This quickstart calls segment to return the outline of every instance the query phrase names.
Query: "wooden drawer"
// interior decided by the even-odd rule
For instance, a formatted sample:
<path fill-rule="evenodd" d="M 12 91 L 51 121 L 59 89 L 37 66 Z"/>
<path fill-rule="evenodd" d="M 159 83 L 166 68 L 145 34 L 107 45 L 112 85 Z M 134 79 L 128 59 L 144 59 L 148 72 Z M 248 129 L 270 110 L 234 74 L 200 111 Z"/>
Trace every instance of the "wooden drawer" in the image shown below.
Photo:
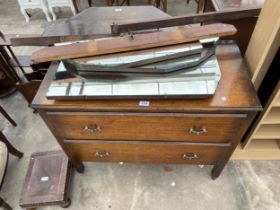
<path fill-rule="evenodd" d="M 180 142 L 171 142 L 165 143 L 152 141 L 148 142 L 132 141 L 120 141 L 80 140 L 65 140 L 64 142 L 67 149 L 71 151 L 78 160 L 88 161 L 113 162 L 159 163 L 176 163 L 199 164 L 205 164 L 214 165 L 224 155 L 230 145 L 229 143 L 211 144 L 190 143 Z"/>
<path fill-rule="evenodd" d="M 113 113 L 94 113 L 72 112 L 66 113 L 48 112 L 46 114 L 48 119 L 57 133 L 64 139 L 80 139 L 111 140 L 115 139 L 120 140 L 149 140 L 172 141 L 225 142 L 230 141 L 238 131 L 246 115 L 244 114 L 172 114 L 138 113 L 127 113 L 123 114 Z"/>

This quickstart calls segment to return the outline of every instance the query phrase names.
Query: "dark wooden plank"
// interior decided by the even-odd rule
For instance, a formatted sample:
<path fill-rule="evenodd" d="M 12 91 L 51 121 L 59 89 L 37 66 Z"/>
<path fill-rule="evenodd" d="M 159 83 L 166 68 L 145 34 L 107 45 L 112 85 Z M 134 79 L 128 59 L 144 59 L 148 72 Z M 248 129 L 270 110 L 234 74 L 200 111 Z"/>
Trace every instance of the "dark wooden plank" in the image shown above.
<path fill-rule="evenodd" d="M 32 37 L 35 38 L 40 36 L 40 34 L 5 34 L 4 36 L 4 34 L 0 32 L 0 46 L 10 46 L 12 45 L 11 40 L 11 39 L 16 38 Z"/>
<path fill-rule="evenodd" d="M 136 31 L 141 30 L 161 28 L 176 26 L 180 26 L 190 24 L 205 22 L 212 22 L 210 21 L 218 22 L 232 20 L 241 19 L 251 17 L 258 16 L 259 12 L 260 12 L 260 8 L 249 8 L 251 9 L 230 10 L 218 12 L 209 12 L 205 13 L 186 16 L 177 17 L 155 20 L 135 23 L 121 24 L 116 24 L 111 25 L 111 30 L 113 34 L 118 34 L 126 32 Z"/>
<path fill-rule="evenodd" d="M 69 45 L 51 47 L 42 49 L 37 51 L 33 53 L 32 58 L 33 61 L 38 62 L 54 61 L 59 60 L 77 58 L 113 53 L 129 51 L 171 45 L 183 43 L 192 42 L 203 39 L 218 37 L 222 37 L 235 34 L 236 30 L 233 26 L 229 25 L 221 24 L 213 24 L 209 25 L 194 27 L 183 27 L 175 30 L 158 32 L 146 34 L 139 34 L 132 36 L 134 37 L 129 36 L 119 37 L 107 39 L 100 39 L 83 43 L 77 43 Z"/>
<path fill-rule="evenodd" d="M 88 35 L 76 35 L 58 36 L 40 37 L 36 36 L 13 38 L 11 38 L 11 45 L 14 46 L 47 46 L 52 45 L 56 43 L 67 42 L 78 41 L 82 40 L 86 40 L 91 39 L 89 40 L 107 37 L 111 37 L 114 35 L 110 34 L 90 34 Z"/>

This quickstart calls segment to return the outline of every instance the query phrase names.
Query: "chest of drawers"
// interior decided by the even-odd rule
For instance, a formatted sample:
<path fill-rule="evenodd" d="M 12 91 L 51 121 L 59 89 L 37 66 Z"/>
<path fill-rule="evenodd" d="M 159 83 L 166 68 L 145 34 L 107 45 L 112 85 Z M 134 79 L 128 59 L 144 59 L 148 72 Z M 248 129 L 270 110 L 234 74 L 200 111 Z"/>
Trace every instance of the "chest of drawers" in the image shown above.
<path fill-rule="evenodd" d="M 57 63 L 53 63 L 40 88 L 33 102 L 33 107 L 37 109 L 51 131 L 78 171 L 82 172 L 84 168 L 82 162 L 87 161 L 110 162 L 157 163 L 174 163 L 215 165 L 212 171 L 212 178 L 218 177 L 256 114 L 261 108 L 247 71 L 236 45 L 220 45 L 217 49 L 217 56 L 222 74 L 222 78 L 214 96 L 207 99 L 181 99 L 149 100 L 149 106 L 145 107 L 139 106 L 139 100 L 82 100 L 68 101 L 48 100 L 45 96 L 48 87 L 57 67 Z"/>

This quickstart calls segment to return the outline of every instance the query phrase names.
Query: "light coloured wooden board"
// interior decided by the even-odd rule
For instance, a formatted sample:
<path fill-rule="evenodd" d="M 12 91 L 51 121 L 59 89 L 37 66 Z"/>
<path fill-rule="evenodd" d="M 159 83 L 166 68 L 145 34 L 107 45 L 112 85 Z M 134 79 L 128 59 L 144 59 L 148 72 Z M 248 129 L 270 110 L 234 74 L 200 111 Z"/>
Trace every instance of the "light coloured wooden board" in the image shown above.
<path fill-rule="evenodd" d="M 264 119 L 263 118 L 262 124 L 280 124 L 280 107 L 272 107 L 271 109 Z"/>
<path fill-rule="evenodd" d="M 231 160 L 280 160 L 280 151 L 279 144 L 280 140 L 276 140 L 272 139 L 273 140 L 263 139 L 261 140 L 257 139 L 253 139 L 253 140 L 250 144 L 246 149 L 242 149 L 242 146 L 240 145 L 237 147 L 231 158 Z"/>
<path fill-rule="evenodd" d="M 275 103 L 276 105 L 278 100 L 279 102 L 280 94 L 280 82 L 278 82 L 273 92 L 270 96 L 268 101 L 264 109 L 260 114 L 249 131 L 245 137 L 243 144 L 242 142 L 242 147 L 245 149 L 250 143 L 255 136 L 256 134 L 259 130 L 265 119 L 267 119 L 267 116 L 270 115 L 270 110 L 271 112 L 272 108 L 275 108 Z M 265 124 L 265 123 L 269 124 L 268 121 L 265 121 L 264 126 Z"/>
<path fill-rule="evenodd" d="M 272 106 L 275 107 L 280 107 L 280 86 L 279 89 L 278 88 L 277 93 L 272 102 Z"/>
<path fill-rule="evenodd" d="M 275 102 L 274 106 L 276 107 L 280 107 L 280 97 L 278 97 Z"/>
<path fill-rule="evenodd" d="M 272 61 L 279 47 L 280 43 L 280 0 L 266 0 L 259 17 L 255 28 L 248 46 L 247 50 L 245 54 L 245 58 L 252 74 L 252 81 L 256 89 L 258 89 Z"/>
<path fill-rule="evenodd" d="M 276 140 L 278 145 L 279 150 L 280 148 L 280 139 Z"/>
<path fill-rule="evenodd" d="M 279 138 L 280 140 L 280 124 L 276 124 L 278 125 L 261 125 L 260 127 L 255 134 L 254 133 L 253 139 L 277 139 Z"/>

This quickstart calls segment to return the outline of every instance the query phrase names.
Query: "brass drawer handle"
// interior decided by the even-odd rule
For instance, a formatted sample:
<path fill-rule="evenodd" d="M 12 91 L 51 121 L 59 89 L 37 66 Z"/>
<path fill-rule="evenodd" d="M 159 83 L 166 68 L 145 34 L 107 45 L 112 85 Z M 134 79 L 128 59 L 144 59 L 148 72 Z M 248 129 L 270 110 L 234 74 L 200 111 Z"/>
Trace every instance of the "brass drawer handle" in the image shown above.
<path fill-rule="evenodd" d="M 97 151 L 96 153 L 95 151 L 95 156 L 99 158 L 102 158 L 107 157 L 111 155 L 109 152 L 103 151 Z"/>
<path fill-rule="evenodd" d="M 189 133 L 193 135 L 201 135 L 209 133 L 207 132 L 209 131 L 205 128 L 199 128 L 193 127 L 189 129 Z"/>
<path fill-rule="evenodd" d="M 183 159 L 191 160 L 196 159 L 200 158 L 199 157 L 197 154 L 193 153 L 185 153 L 187 154 L 183 154 Z"/>
<path fill-rule="evenodd" d="M 89 125 L 91 126 L 87 125 L 85 126 L 83 130 L 84 132 L 88 132 L 92 133 L 101 131 L 101 127 L 99 125 L 95 124 L 93 125 Z"/>

